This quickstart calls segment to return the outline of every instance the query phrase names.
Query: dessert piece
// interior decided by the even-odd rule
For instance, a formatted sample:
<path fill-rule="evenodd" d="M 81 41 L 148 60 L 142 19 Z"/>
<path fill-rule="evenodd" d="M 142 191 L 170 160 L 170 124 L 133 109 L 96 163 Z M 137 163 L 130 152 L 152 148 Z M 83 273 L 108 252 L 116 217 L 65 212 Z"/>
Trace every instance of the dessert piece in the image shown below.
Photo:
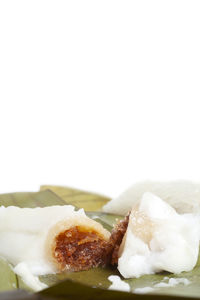
<path fill-rule="evenodd" d="M 146 181 L 135 184 L 126 191 L 124 192 L 118 197 L 110 201 L 103 207 L 103 211 L 108 213 L 112 213 L 122 215 L 126 215 L 132 208 L 136 203 L 138 203 L 145 192 L 150 192 L 156 195 L 168 203 L 179 213 L 200 213 L 200 184 L 187 181 L 158 182 L 154 181 Z"/>
<path fill-rule="evenodd" d="M 6 208 L 0 206 L 0 256 L 6 258 L 14 267 L 21 263 L 25 263 L 32 275 L 41 275 L 59 272 L 66 270 L 75 271 L 84 270 L 106 264 L 109 256 L 107 252 L 109 243 L 110 233 L 104 229 L 102 225 L 87 217 L 83 209 L 75 211 L 74 207 L 70 205 L 64 206 L 55 206 L 40 208 L 22 208 L 11 206 Z"/>
<path fill-rule="evenodd" d="M 127 218 L 116 226 L 111 236 L 111 240 L 117 235 L 116 242 L 124 234 L 120 247 L 115 247 L 116 251 L 113 252 L 112 261 L 114 264 L 118 256 L 118 269 L 123 277 L 128 278 L 139 277 L 146 274 L 151 274 L 163 271 L 178 273 L 192 270 L 196 264 L 198 256 L 199 250 L 200 227 L 199 222 L 199 216 L 191 214 L 178 214 L 174 208 L 158 197 L 150 193 L 145 193 L 141 199 L 132 209 L 129 218 L 128 227 L 127 224 Z M 127 225 L 127 230 L 125 229 Z"/>

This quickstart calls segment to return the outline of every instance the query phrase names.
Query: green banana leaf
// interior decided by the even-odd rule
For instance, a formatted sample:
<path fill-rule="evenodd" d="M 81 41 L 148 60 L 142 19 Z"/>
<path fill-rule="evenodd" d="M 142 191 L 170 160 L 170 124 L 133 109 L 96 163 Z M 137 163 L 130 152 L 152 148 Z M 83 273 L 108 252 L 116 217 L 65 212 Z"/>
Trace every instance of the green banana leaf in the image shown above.
<path fill-rule="evenodd" d="M 56 194 L 63 200 L 68 204 L 71 204 L 79 208 L 83 208 L 87 211 L 96 211 L 101 210 L 102 206 L 106 204 L 110 199 L 108 197 L 92 193 L 79 190 L 75 189 L 57 186 L 41 186 L 40 191 L 46 190 L 50 190 Z"/>
<path fill-rule="evenodd" d="M 17 277 L 14 272 L 13 272 L 11 267 L 8 263 L 8 262 L 3 259 L 0 259 L 0 292 L 4 291 L 15 290 L 18 288 L 18 281 Z"/>
<path fill-rule="evenodd" d="M 7 207 L 8 206 L 12 206 L 10 205 L 21 207 L 21 208 L 26 207 L 32 208 L 37 207 L 42 207 L 56 205 L 65 205 L 66 203 L 63 199 L 59 197 L 54 193 L 49 190 L 43 190 L 45 191 L 37 192 L 22 192 L 24 193 L 19 192 L 10 194 L 4 194 L 0 195 L 0 205 Z"/>
<path fill-rule="evenodd" d="M 129 293 L 117 291 L 107 290 L 111 284 L 108 278 L 111 275 L 120 275 L 116 269 L 112 267 L 100 268 L 92 269 L 88 271 L 76 272 L 67 272 L 45 276 L 40 276 L 40 280 L 50 287 L 38 293 L 32 294 L 30 288 L 25 285 L 21 278 L 15 275 L 9 263 L 4 260 L 0 260 L 0 292 L 4 291 L 4 293 L 0 293 L 0 299 L 61 299 L 80 299 L 87 300 L 92 299 L 96 300 L 99 299 L 103 300 L 110 299 L 145 299 L 149 300 L 158 298 L 163 300 L 168 299 L 174 299 L 178 296 L 187 299 L 200 298 L 200 259 L 192 272 L 185 272 L 178 275 L 166 273 L 143 276 L 137 279 L 129 279 L 124 281 L 129 284 L 132 292 L 136 289 L 146 287 L 152 287 L 153 291 L 147 295 L 138 295 L 134 293 Z M 110 198 L 70 188 L 55 186 L 42 186 L 39 192 L 25 193 L 17 193 L 0 195 L 0 205 L 8 206 L 13 205 L 21 207 L 43 207 L 53 205 L 60 205 L 71 204 L 79 208 L 84 208 L 88 216 L 103 224 L 110 231 L 113 226 L 121 217 L 116 215 L 106 214 L 101 212 L 101 208 Z M 187 286 L 182 284 L 172 287 L 155 288 L 155 284 L 169 281 L 164 277 L 173 278 L 187 278 L 191 283 Z"/>

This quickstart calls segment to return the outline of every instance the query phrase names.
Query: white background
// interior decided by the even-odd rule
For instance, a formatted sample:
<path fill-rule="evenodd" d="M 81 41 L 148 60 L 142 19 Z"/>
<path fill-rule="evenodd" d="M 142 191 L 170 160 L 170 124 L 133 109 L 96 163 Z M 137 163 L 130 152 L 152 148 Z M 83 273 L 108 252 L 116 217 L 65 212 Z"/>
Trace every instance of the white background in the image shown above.
<path fill-rule="evenodd" d="M 27 191 L 36 191 L 40 184 L 60 184 L 103 193 L 112 196 L 116 196 L 131 184 L 141 179 L 193 179 L 200 182 L 200 1 L 161 1 L 123 1 L 94 1 L 58 1 L 0 0 L 0 192 Z"/>

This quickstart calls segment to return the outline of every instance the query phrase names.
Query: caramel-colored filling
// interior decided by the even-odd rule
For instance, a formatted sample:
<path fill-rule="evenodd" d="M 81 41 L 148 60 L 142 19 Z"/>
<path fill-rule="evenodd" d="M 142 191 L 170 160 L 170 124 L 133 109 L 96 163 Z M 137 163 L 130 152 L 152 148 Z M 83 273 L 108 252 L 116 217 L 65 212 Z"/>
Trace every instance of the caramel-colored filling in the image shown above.
<path fill-rule="evenodd" d="M 54 253 L 55 258 L 59 264 L 61 270 L 68 269 L 71 271 L 87 270 L 93 267 L 106 264 L 110 258 L 109 252 L 110 252 L 109 242 L 106 241 L 94 231 L 85 231 L 77 226 L 76 226 L 59 234 L 56 238 L 56 245 Z"/>
<path fill-rule="evenodd" d="M 127 216 L 117 224 L 115 226 L 113 230 L 112 231 L 109 243 L 110 243 L 110 248 L 112 249 L 111 260 L 111 264 L 114 265 L 118 263 L 118 254 L 120 246 L 122 242 L 124 236 L 126 232 L 128 225 L 130 213 Z"/>

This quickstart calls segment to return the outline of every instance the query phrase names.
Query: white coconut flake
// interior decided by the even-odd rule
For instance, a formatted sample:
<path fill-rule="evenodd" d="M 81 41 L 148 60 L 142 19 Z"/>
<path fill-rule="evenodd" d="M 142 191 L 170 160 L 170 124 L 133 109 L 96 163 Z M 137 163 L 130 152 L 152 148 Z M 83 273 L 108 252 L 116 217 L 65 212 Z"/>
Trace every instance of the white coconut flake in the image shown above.
<path fill-rule="evenodd" d="M 155 291 L 156 290 L 160 288 L 167 288 L 176 286 L 180 284 L 186 285 L 186 286 L 190 284 L 192 282 L 185 278 L 174 278 L 164 277 L 163 281 L 160 281 L 162 282 L 156 284 L 152 287 L 146 287 L 138 288 L 134 289 L 134 293 L 140 294 L 144 294 Z M 168 282 L 163 282 L 166 280 L 168 280 Z"/>
<path fill-rule="evenodd" d="M 116 275 L 110 275 L 108 278 L 109 281 L 112 282 L 112 283 L 108 289 L 111 290 L 117 290 L 121 291 L 130 292 L 130 288 L 129 284 L 123 281 L 122 281 L 120 277 Z"/>
<path fill-rule="evenodd" d="M 145 294 L 153 291 L 155 290 L 151 287 L 144 287 L 142 288 L 136 288 L 134 291 L 134 293 L 139 294 Z"/>
<path fill-rule="evenodd" d="M 180 284 L 186 285 L 186 286 L 190 284 L 192 282 L 185 278 L 170 278 L 168 282 L 169 283 L 163 282 L 161 282 L 154 285 L 154 287 L 158 288 L 167 287 L 172 287 L 176 286 Z"/>
<path fill-rule="evenodd" d="M 159 288 L 165 287 L 169 287 L 170 286 L 169 283 L 161 282 L 156 284 L 155 283 L 154 287 Z"/>
<path fill-rule="evenodd" d="M 186 285 L 186 286 L 190 284 L 191 283 L 188 279 L 184 278 L 170 278 L 169 281 L 169 285 L 174 286 L 180 284 Z"/>

